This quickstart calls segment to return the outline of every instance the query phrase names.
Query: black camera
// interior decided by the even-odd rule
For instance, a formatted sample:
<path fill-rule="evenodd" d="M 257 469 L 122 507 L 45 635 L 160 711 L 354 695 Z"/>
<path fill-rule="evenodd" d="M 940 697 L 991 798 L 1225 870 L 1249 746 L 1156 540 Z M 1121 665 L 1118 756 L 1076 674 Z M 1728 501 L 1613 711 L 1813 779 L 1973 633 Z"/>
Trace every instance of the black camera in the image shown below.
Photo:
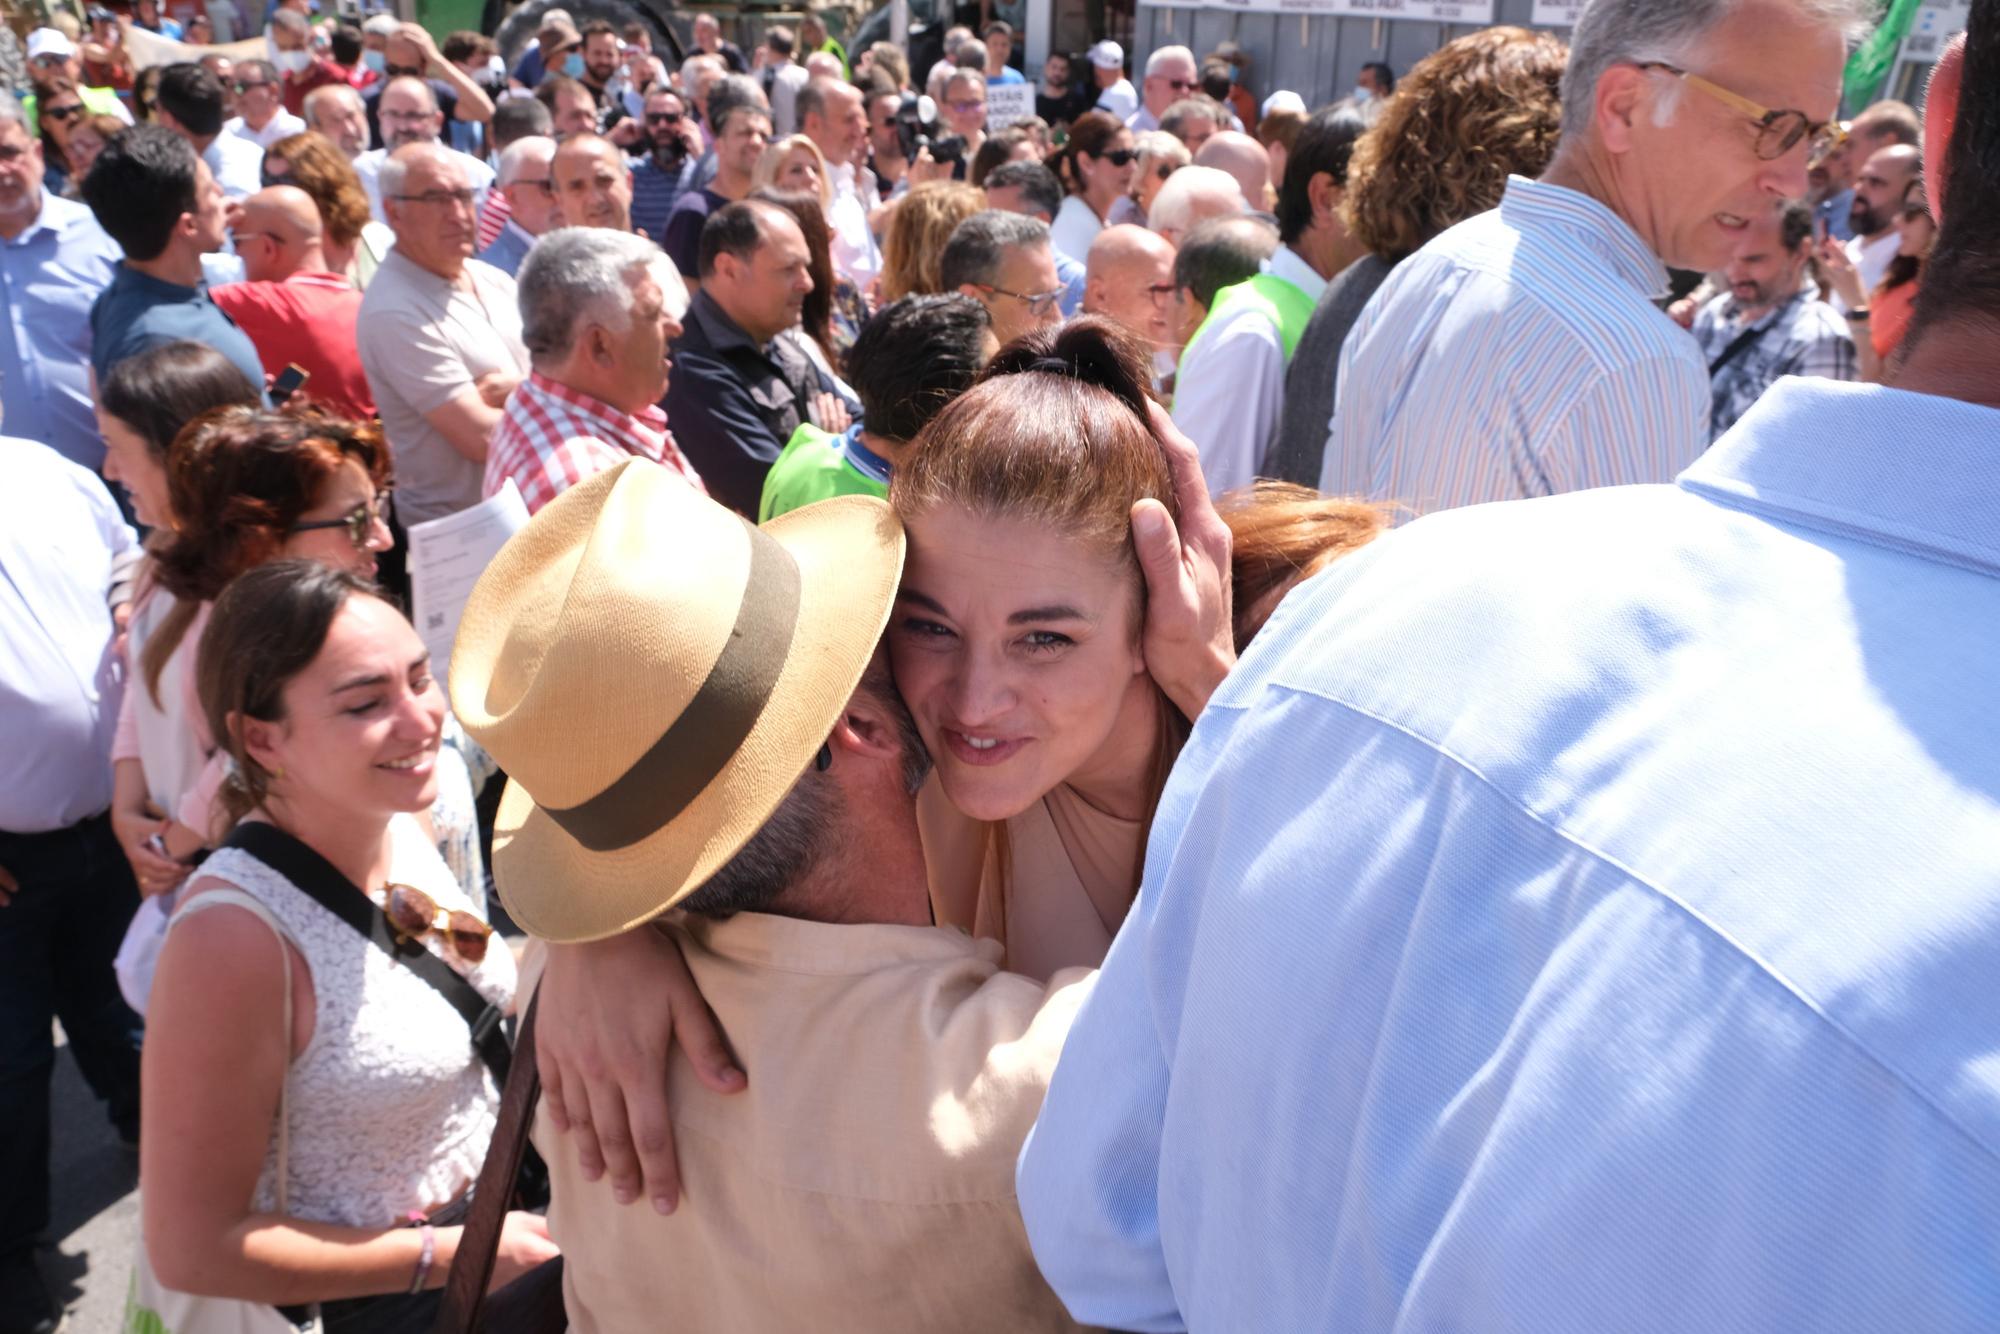
<path fill-rule="evenodd" d="M 900 146 L 904 160 L 914 162 L 922 149 L 928 148 L 933 162 L 950 165 L 963 161 L 966 145 L 963 136 L 942 133 L 931 99 L 906 92 L 897 110 L 895 120 Z"/>

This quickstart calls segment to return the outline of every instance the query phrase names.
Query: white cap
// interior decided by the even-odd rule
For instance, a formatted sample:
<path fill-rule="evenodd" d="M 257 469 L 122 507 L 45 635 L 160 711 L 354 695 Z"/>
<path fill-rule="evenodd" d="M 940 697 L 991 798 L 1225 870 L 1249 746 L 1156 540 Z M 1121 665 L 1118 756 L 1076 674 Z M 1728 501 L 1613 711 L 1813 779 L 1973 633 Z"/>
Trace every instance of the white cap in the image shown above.
<path fill-rule="evenodd" d="M 1124 63 L 1124 52 L 1119 43 L 1106 39 L 1098 42 L 1088 49 L 1088 60 L 1094 67 L 1106 69 L 1122 68 Z"/>
<path fill-rule="evenodd" d="M 30 33 L 27 46 L 27 58 L 31 61 L 45 55 L 54 55 L 66 58 L 75 55 L 75 46 L 63 32 L 51 27 L 42 27 Z"/>
<path fill-rule="evenodd" d="M 371 35 L 392 36 L 396 35 L 400 28 L 400 22 L 393 14 L 379 13 L 369 17 L 362 25 L 364 32 Z"/>
<path fill-rule="evenodd" d="M 1307 105 L 1298 93 L 1288 90 L 1278 90 L 1270 95 L 1262 104 L 1260 116 L 1267 116 L 1278 110 L 1292 111 L 1304 114 L 1308 111 Z"/>

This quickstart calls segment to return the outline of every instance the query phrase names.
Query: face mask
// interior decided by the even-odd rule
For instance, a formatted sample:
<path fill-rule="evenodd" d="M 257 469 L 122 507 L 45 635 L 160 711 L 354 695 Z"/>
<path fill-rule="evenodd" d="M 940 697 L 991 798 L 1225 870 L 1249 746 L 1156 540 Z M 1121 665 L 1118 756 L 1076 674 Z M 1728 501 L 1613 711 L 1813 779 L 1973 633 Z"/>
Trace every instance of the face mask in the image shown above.
<path fill-rule="evenodd" d="M 386 56 L 384 52 L 379 50 L 364 50 L 362 57 L 364 66 L 379 75 L 386 71 Z"/>
<path fill-rule="evenodd" d="M 1358 105 L 1363 105 L 1373 100 L 1374 95 L 1373 90 L 1358 86 L 1352 92 L 1352 100 Z"/>
<path fill-rule="evenodd" d="M 280 51 L 275 54 L 274 64 L 282 73 L 295 74 L 304 72 L 311 64 L 311 53 L 304 51 Z"/>
<path fill-rule="evenodd" d="M 586 69 L 584 61 L 580 54 L 572 52 L 565 58 L 562 68 L 564 74 L 573 79 L 580 79 L 584 74 Z"/>

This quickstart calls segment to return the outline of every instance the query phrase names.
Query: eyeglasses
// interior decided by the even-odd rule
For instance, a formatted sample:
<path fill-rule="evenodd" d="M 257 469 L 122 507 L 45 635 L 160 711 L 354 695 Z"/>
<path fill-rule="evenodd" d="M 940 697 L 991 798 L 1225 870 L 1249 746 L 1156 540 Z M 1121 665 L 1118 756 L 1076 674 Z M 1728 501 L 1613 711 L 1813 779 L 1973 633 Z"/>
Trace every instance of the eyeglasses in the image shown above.
<path fill-rule="evenodd" d="M 1146 290 L 1155 308 L 1162 308 L 1168 304 L 1178 291 L 1176 284 L 1170 283 L 1148 285 Z"/>
<path fill-rule="evenodd" d="M 1846 139 L 1846 133 L 1837 122 L 1815 122 L 1805 112 L 1793 109 L 1771 109 L 1690 72 L 1661 61 L 1637 62 L 1640 69 L 1666 71 L 1749 118 L 1759 126 L 1755 152 L 1761 160 L 1774 161 L 1784 156 L 1803 139 L 1809 137 L 1808 160 L 1815 159 L 1836 148 Z"/>
<path fill-rule="evenodd" d="M 405 202 L 413 202 L 433 206 L 452 204 L 470 208 L 476 197 L 476 192 L 469 188 L 455 189 L 436 189 L 414 194 L 398 194 L 390 197 Z"/>
<path fill-rule="evenodd" d="M 69 59 L 67 55 L 45 54 L 34 57 L 30 63 L 46 69 L 52 69 L 65 65 Z"/>
<path fill-rule="evenodd" d="M 468 911 L 444 909 L 424 891 L 405 884 L 391 883 L 384 888 L 383 912 L 399 941 L 408 942 L 433 933 L 442 935 L 451 950 L 468 963 L 477 964 L 483 961 L 493 928 Z"/>
<path fill-rule="evenodd" d="M 1107 161 L 1117 167 L 1123 167 L 1128 165 L 1136 159 L 1137 155 L 1136 151 L 1131 149 L 1116 149 L 1097 155 L 1102 160 Z"/>
<path fill-rule="evenodd" d="M 1058 288 L 1039 294 L 1030 294 L 1020 293 L 988 284 L 980 284 L 995 293 L 1020 300 L 1027 304 L 1031 317 L 1039 318 L 1047 313 L 1064 294 L 1066 289 Z"/>
<path fill-rule="evenodd" d="M 339 518 L 296 523 L 287 531 L 292 534 L 322 530 L 343 529 L 357 550 L 366 550 L 375 528 L 387 508 L 391 493 L 386 490 L 377 493 Z"/>
<path fill-rule="evenodd" d="M 84 113 L 85 109 L 83 105 L 79 103 L 60 106 L 50 106 L 42 109 L 42 117 L 65 123 L 76 118 Z"/>
<path fill-rule="evenodd" d="M 553 195 L 555 191 L 551 178 L 530 179 L 523 178 L 514 180 L 511 184 L 517 186 L 526 186 L 538 189 L 545 193 Z"/>
<path fill-rule="evenodd" d="M 435 113 L 423 111 L 414 112 L 394 111 L 381 111 L 378 118 L 383 121 L 404 124 L 419 124 L 430 120 Z"/>
<path fill-rule="evenodd" d="M 961 114 L 970 114 L 984 111 L 986 104 L 984 100 L 955 100 L 946 103 L 951 111 Z"/>

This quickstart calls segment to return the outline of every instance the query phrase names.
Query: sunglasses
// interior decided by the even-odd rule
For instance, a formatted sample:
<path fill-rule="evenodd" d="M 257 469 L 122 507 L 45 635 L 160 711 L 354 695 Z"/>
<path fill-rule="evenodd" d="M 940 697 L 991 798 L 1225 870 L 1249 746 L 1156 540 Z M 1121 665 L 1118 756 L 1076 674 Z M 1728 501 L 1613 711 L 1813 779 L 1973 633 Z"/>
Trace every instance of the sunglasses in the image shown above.
<path fill-rule="evenodd" d="M 1137 156 L 1136 150 L 1130 149 L 1118 149 L 1108 151 L 1099 155 L 1095 155 L 1117 167 L 1124 167 L 1133 162 Z"/>
<path fill-rule="evenodd" d="M 357 550 L 366 550 L 376 524 L 388 507 L 390 492 L 385 489 L 339 518 L 296 523 L 287 532 L 294 534 L 311 531 L 343 529 Z"/>
<path fill-rule="evenodd" d="M 671 126 L 679 124 L 683 118 L 683 113 L 677 112 L 670 113 L 648 113 L 645 118 L 648 124 L 665 125 Z"/>
<path fill-rule="evenodd" d="M 383 912 L 400 943 L 413 941 L 434 933 L 441 935 L 451 951 L 467 962 L 476 965 L 483 962 L 493 927 L 464 910 L 445 910 L 425 892 L 409 885 L 390 883 L 385 888 Z"/>
<path fill-rule="evenodd" d="M 61 106 L 51 106 L 43 109 L 42 113 L 43 117 L 65 123 L 84 114 L 85 108 L 80 103 Z"/>

